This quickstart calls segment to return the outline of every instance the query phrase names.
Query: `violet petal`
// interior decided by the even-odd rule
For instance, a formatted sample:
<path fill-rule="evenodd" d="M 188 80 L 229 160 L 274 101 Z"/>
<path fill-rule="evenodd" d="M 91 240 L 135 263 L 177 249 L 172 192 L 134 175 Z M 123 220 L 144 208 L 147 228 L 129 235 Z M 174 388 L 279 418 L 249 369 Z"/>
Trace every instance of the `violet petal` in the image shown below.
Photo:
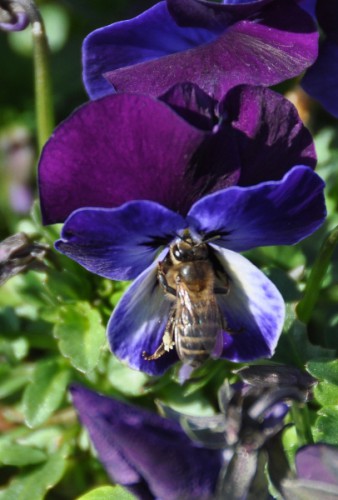
<path fill-rule="evenodd" d="M 165 2 L 160 2 L 133 19 L 119 22 L 95 30 L 86 37 L 83 44 L 83 76 L 86 89 L 91 98 L 95 99 L 115 91 L 103 76 L 104 73 L 147 61 L 161 58 L 170 54 L 191 49 L 197 45 L 205 43 L 213 39 L 215 35 L 206 29 L 180 28 L 174 21 L 169 13 Z M 187 81 L 187 78 L 176 78 L 174 82 Z"/>
<path fill-rule="evenodd" d="M 308 167 L 296 166 L 280 181 L 273 181 L 246 188 L 236 186 L 214 193 L 203 198 L 194 204 L 189 213 L 197 231 L 207 239 L 209 234 L 218 236 L 217 245 L 236 251 L 242 251 L 259 246 L 276 245 L 288 245 L 296 243 L 318 229 L 325 219 L 326 213 L 324 196 L 323 192 L 324 184 L 321 178 Z"/>
<path fill-rule="evenodd" d="M 142 353 L 153 354 L 160 345 L 169 316 L 169 312 L 173 303 L 166 297 L 157 280 L 157 261 L 152 266 L 144 271 L 132 284 L 125 293 L 117 305 L 108 324 L 107 331 L 108 339 L 112 352 L 122 361 L 127 363 L 132 368 L 143 371 L 151 375 L 160 375 L 166 371 L 168 367 L 178 360 L 175 349 L 156 360 L 149 361 L 142 357 Z"/>
<path fill-rule="evenodd" d="M 134 279 L 152 263 L 161 245 L 167 244 L 174 238 L 178 231 L 186 227 L 186 222 L 181 216 L 156 203 L 147 201 L 133 201 L 125 204 L 115 209 L 106 209 L 94 208 L 80 209 L 72 213 L 63 226 L 61 237 L 55 244 L 57 250 L 71 258 L 90 271 L 107 278 L 118 280 L 127 280 Z"/>
<path fill-rule="evenodd" d="M 58 127 L 44 148 L 39 167 L 39 181 L 41 205 L 44 223 L 63 222 L 76 208 L 91 207 L 113 208 L 131 200 L 150 200 L 158 202 L 176 211 L 183 211 L 191 205 L 191 191 L 198 199 L 198 191 L 189 182 L 184 180 L 185 170 L 194 152 L 205 137 L 205 133 L 192 127 L 166 105 L 149 97 L 140 95 L 114 95 L 82 106 Z"/>
<path fill-rule="evenodd" d="M 271 356 L 273 353 L 282 330 L 284 320 L 285 308 L 283 298 L 273 283 L 257 268 L 245 258 L 239 254 L 219 247 L 211 243 L 217 258 L 229 277 L 230 283 L 229 293 L 225 295 L 217 295 L 219 305 L 228 325 L 228 331 L 225 335 L 225 346 L 221 357 L 237 362 L 243 362 Z"/>
<path fill-rule="evenodd" d="M 118 69 L 107 71 L 104 75 L 118 92 L 136 91 L 159 96 L 176 83 L 182 81 L 189 81 L 198 85 L 211 96 L 220 99 L 230 88 L 243 83 L 271 85 L 297 75 L 313 63 L 317 55 L 318 36 L 311 18 L 292 1 L 284 0 L 272 3 L 264 17 L 264 24 L 253 21 L 241 21 L 231 26 L 214 40 L 197 45 L 193 48 L 179 52 L 172 50 L 171 54 L 155 59 L 147 60 L 143 57 L 136 61 L 134 57 L 128 59 L 128 53 L 132 48 L 129 41 L 125 46 L 125 54 L 119 42 L 110 37 L 112 60 L 115 60 L 114 53 L 123 54 L 126 58 Z M 196 33 L 202 32 L 202 28 L 196 28 Z M 97 50 L 92 52 L 92 57 L 96 56 Z"/>
<path fill-rule="evenodd" d="M 296 460 L 297 475 L 298 473 L 299 478 L 307 479 L 337 485 L 338 487 L 338 451 L 337 447 L 318 443 L 318 444 L 303 447 L 297 452 L 295 462 Z"/>
<path fill-rule="evenodd" d="M 159 99 L 166 103 L 187 121 L 196 127 L 211 131 L 218 119 L 215 112 L 217 103 L 217 100 L 213 99 L 196 85 L 189 82 L 184 83 L 179 83 L 170 88 L 166 93 L 159 97 Z"/>
<path fill-rule="evenodd" d="M 198 498 L 204 500 L 211 500 L 221 464 L 221 456 L 217 450 L 206 450 L 195 445 L 184 433 L 177 422 L 166 419 L 160 416 L 99 394 L 78 385 L 73 385 L 71 389 L 73 401 L 83 424 L 87 429 L 101 461 L 114 481 L 130 488 L 142 499 L 161 498 L 171 500 L 182 498 Z"/>
<path fill-rule="evenodd" d="M 232 23 L 236 20 L 251 16 L 259 11 L 262 7 L 275 0 L 244 0 L 222 0 L 222 3 L 217 3 L 213 1 L 197 0 L 167 0 L 168 9 L 172 16 L 176 21 L 179 26 L 184 26 L 207 27 L 213 29 L 220 27 L 224 28 Z"/>
<path fill-rule="evenodd" d="M 263 87 L 243 85 L 231 90 L 219 104 L 219 112 L 231 125 L 236 132 L 235 140 L 237 144 L 242 167 L 238 184 L 242 186 L 252 185 L 269 180 L 279 180 L 295 165 L 306 165 L 314 168 L 316 164 L 316 155 L 314 143 L 310 134 L 303 124 L 294 105 L 278 93 Z"/>
<path fill-rule="evenodd" d="M 328 39 L 320 46 L 318 59 L 310 69 L 306 73 L 302 81 L 302 86 L 307 93 L 322 104 L 325 109 L 333 115 L 338 118 L 338 40 L 332 40 Z"/>

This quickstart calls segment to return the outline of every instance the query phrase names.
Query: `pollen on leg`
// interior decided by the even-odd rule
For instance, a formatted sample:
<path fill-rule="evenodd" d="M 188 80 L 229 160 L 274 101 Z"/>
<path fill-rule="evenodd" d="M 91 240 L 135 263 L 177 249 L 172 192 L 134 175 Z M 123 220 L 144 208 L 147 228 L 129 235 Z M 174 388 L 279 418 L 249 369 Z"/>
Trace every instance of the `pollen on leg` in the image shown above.
<path fill-rule="evenodd" d="M 164 349 L 167 353 L 168 352 L 174 348 L 175 343 L 172 339 L 172 337 L 170 334 L 170 332 L 166 331 L 163 336 L 163 340 L 162 338 Z"/>

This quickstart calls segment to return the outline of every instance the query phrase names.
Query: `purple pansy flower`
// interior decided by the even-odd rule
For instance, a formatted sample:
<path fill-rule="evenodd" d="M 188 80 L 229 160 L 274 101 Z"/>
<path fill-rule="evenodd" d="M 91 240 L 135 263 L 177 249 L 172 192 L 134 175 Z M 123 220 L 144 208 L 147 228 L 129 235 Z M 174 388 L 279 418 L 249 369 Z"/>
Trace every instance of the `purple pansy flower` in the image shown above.
<path fill-rule="evenodd" d="M 163 499 L 174 500 L 188 498 L 211 500 L 215 491 L 217 479 L 222 463 L 222 455 L 220 450 L 211 450 L 203 448 L 189 439 L 177 422 L 104 396 L 74 384 L 71 390 L 73 402 L 79 414 L 82 423 L 86 428 L 103 464 L 113 481 L 126 487 L 141 500 Z"/>
<path fill-rule="evenodd" d="M 111 279 L 122 280 L 136 279 L 116 308 L 108 326 L 108 335 L 113 352 L 133 367 L 155 375 L 161 373 L 178 359 L 174 351 L 156 360 L 143 359 L 142 351 L 152 355 L 160 345 L 169 319 L 173 313 L 172 304 L 158 283 L 158 263 L 163 261 L 170 246 L 188 234 L 194 246 L 204 245 L 218 270 L 216 288 L 229 288 L 229 293 L 217 295 L 218 307 L 223 321 L 213 355 L 225 357 L 234 361 L 245 361 L 272 355 L 282 327 L 284 314 L 283 300 L 273 284 L 256 268 L 236 252 L 262 245 L 293 244 L 314 231 L 324 219 L 323 183 L 310 168 L 300 164 L 313 165 L 315 161 L 311 140 L 291 105 L 280 96 L 269 90 L 245 86 L 230 92 L 218 106 L 193 86 L 176 88 L 163 98 L 185 118 L 178 115 L 167 104 L 146 96 L 132 95 L 114 95 L 85 105 L 59 127 L 44 149 L 40 165 L 40 192 L 45 222 L 62 221 L 68 216 L 57 248 L 93 272 Z M 283 119 L 276 130 L 274 119 L 277 113 Z M 199 122 L 199 129 L 189 122 Z M 201 129 L 201 116 L 206 121 Z M 233 186 L 236 182 L 243 187 Z"/>
<path fill-rule="evenodd" d="M 158 415 L 99 394 L 78 385 L 73 385 L 71 389 L 72 398 L 82 423 L 86 427 L 100 459 L 113 481 L 126 487 L 140 499 L 181 499 L 248 498 L 257 485 L 257 480 L 261 480 L 260 499 L 268 498 L 267 479 L 264 474 L 265 462 L 262 458 L 267 453 L 270 478 L 280 491 L 280 482 L 288 475 L 289 469 L 278 435 L 284 425 L 283 421 L 288 409 L 287 401 L 305 401 L 303 389 L 299 390 L 297 383 L 289 384 L 290 380 L 283 381 L 284 374 L 278 375 L 281 367 L 286 372 L 288 367 L 270 366 L 270 378 L 277 374 L 279 380 L 272 384 L 267 381 L 266 369 L 258 387 L 240 383 L 233 386 L 224 385 L 219 394 L 220 413 L 209 417 L 186 416 L 162 405 L 162 410 L 170 418 L 164 418 Z M 255 379 L 257 380 L 260 367 L 257 365 Z M 264 447 L 265 453 L 260 453 Z"/>
<path fill-rule="evenodd" d="M 297 478 L 293 479 L 285 480 L 282 485 L 283 489 L 283 496 L 288 500 L 315 499 L 319 498 L 327 500 L 333 500 L 338 498 L 338 447 L 322 443 L 305 446 L 298 450 L 295 459 L 297 474 Z"/>
<path fill-rule="evenodd" d="M 231 90 L 219 103 L 192 84 L 181 84 L 174 87 L 158 100 L 148 96 L 131 94 L 116 94 L 84 105 L 59 126 L 43 150 L 39 168 L 39 184 L 43 223 L 63 222 L 74 209 L 88 206 L 111 208 L 132 200 L 146 199 L 160 203 L 170 209 L 185 215 L 193 203 L 204 195 L 232 185 L 248 186 L 269 180 L 279 180 L 295 165 L 306 165 L 314 169 L 316 162 L 314 145 L 310 134 L 302 123 L 294 106 L 279 94 L 266 88 L 244 85 Z"/>
<path fill-rule="evenodd" d="M 211 96 L 219 99 L 229 89 L 242 83 L 271 85 L 298 75 L 313 63 L 317 55 L 318 36 L 312 18 L 298 6 L 296 0 L 254 0 L 243 2 L 239 0 L 225 0 L 221 3 L 199 0 L 166 0 L 158 3 L 134 19 L 115 23 L 96 30 L 86 37 L 83 48 L 84 82 L 90 98 L 97 98 L 116 91 L 135 91 L 157 96 L 178 82 L 190 81 L 198 85 Z"/>
<path fill-rule="evenodd" d="M 217 309 L 224 322 L 217 324 L 218 335 L 213 336 L 215 352 L 211 346 L 209 355 L 220 356 L 238 362 L 272 356 L 282 328 L 284 319 L 284 302 L 278 291 L 265 275 L 237 252 L 264 245 L 293 244 L 317 229 L 326 217 L 322 181 L 309 167 L 296 166 L 280 181 L 272 181 L 245 188 L 234 186 L 206 196 L 194 203 L 185 217 L 157 203 L 145 200 L 128 202 L 117 208 L 84 208 L 74 211 L 65 222 L 60 239 L 56 244 L 56 248 L 94 273 L 115 280 L 135 279 L 116 307 L 108 325 L 108 337 L 113 353 L 132 367 L 153 374 L 160 374 L 177 359 L 176 355 L 167 354 L 155 360 L 144 359 L 142 353 L 154 354 L 160 346 L 173 310 L 173 303 L 159 284 L 159 262 L 166 263 L 168 248 L 177 249 L 182 238 L 191 241 L 193 251 L 205 246 L 215 274 L 215 289 L 227 287 L 217 295 Z M 183 293 L 192 293 L 182 272 L 179 279 L 183 280 Z M 180 356 L 185 363 L 195 365 L 191 359 Z M 169 342 L 163 349 L 169 350 L 173 343 Z M 197 265 L 204 265 L 202 260 L 197 258 Z M 207 245 L 202 242 L 211 240 Z"/>
<path fill-rule="evenodd" d="M 311 68 L 307 71 L 305 76 L 302 81 L 302 85 L 305 91 L 321 103 L 325 109 L 338 118 L 338 16 L 338 2 L 335 0 L 318 0 L 316 12 L 319 24 L 323 31 L 324 39 L 320 45 L 318 58 Z"/>

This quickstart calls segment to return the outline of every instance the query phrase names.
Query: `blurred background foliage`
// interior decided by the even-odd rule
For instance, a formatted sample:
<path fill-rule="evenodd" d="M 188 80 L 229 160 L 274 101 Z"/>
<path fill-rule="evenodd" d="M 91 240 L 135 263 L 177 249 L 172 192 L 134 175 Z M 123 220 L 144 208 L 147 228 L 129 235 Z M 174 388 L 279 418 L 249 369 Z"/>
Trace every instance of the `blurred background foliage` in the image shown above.
<path fill-rule="evenodd" d="M 195 379 L 182 387 L 177 383 L 177 367 L 158 380 L 131 370 L 114 359 L 109 352 L 105 338 L 105 325 L 126 284 L 114 283 L 91 274 L 61 255 L 53 253 L 53 258 L 46 261 L 46 272 L 30 271 L 10 279 L 0 290 L 0 500 L 78 499 L 131 498 L 121 490 L 113 488 L 78 422 L 67 393 L 69 383 L 77 381 L 106 394 L 155 410 L 156 399 L 182 412 L 204 415 L 217 411 L 216 394 L 224 379 L 236 380 L 232 370 L 239 367 L 221 360 L 208 363 L 200 369 Z M 318 171 L 327 183 L 326 193 L 329 216 L 325 226 L 304 242 L 293 247 L 265 248 L 247 252 L 248 257 L 268 274 L 280 289 L 288 305 L 288 318 L 274 361 L 307 368 L 319 381 L 309 411 L 315 439 L 338 445 L 338 309 L 338 254 L 335 250 L 308 325 L 296 320 L 295 305 L 301 298 L 311 270 L 325 237 L 338 223 L 338 123 L 301 93 L 296 82 L 289 82 L 286 86 L 277 88 L 295 102 L 315 137 L 319 161 Z M 22 230 L 36 240 L 53 246 L 60 227 L 41 228 L 39 208 L 33 201 L 36 196 L 36 138 L 34 108 L 34 89 L 29 28 L 22 33 L 0 34 L 1 69 L 0 74 L 0 240 Z M 152 5 L 151 1 L 64 0 L 39 2 L 46 25 L 51 47 L 51 64 L 57 124 L 76 107 L 87 100 L 81 81 L 81 45 L 84 37 L 95 28 L 133 16 Z M 290 427 L 285 435 L 285 445 L 291 455 L 299 445 L 294 428 Z M 86 493 L 95 487 L 103 487 L 93 493 Z"/>

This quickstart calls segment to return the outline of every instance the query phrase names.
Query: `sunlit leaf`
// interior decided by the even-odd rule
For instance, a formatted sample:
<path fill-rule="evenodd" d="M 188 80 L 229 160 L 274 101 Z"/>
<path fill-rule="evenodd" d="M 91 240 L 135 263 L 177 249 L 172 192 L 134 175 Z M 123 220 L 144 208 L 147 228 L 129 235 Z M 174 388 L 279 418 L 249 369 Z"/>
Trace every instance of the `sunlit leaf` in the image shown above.
<path fill-rule="evenodd" d="M 338 386 L 338 365 L 338 360 L 336 359 L 334 360 L 310 360 L 308 364 L 307 363 L 307 368 L 310 373 L 317 378 L 321 380 L 325 380 L 329 382 Z M 338 393 L 338 387 L 337 388 Z"/>
<path fill-rule="evenodd" d="M 108 378 L 112 386 L 120 392 L 129 396 L 138 396 L 145 392 L 144 386 L 149 378 L 146 374 L 135 370 L 130 369 L 128 366 L 124 365 L 112 356 L 109 360 L 109 365 Z"/>
<path fill-rule="evenodd" d="M 34 464 L 42 462 L 46 460 L 47 456 L 43 451 L 36 448 L 10 443 L 0 443 L 0 462 L 5 465 L 22 466 Z"/>
<path fill-rule="evenodd" d="M 64 454 L 61 450 L 60 452 L 53 454 L 45 464 L 39 466 L 35 466 L 30 472 L 20 474 L 17 478 L 12 481 L 9 487 L 0 492 L 0 500 L 42 500 L 45 496 L 46 492 L 56 484 L 62 477 L 64 473 L 66 464 Z"/>
<path fill-rule="evenodd" d="M 335 445 L 338 445 L 338 406 L 329 406 L 324 408 L 319 411 L 319 416 L 316 422 L 315 429 L 318 436 L 318 441 Z"/>
<path fill-rule="evenodd" d="M 336 405 L 338 406 L 338 386 L 330 383 L 325 380 L 317 385 L 314 389 L 314 395 L 317 401 L 323 406 L 327 406 Z"/>
<path fill-rule="evenodd" d="M 83 495 L 75 500 L 135 500 L 135 496 L 133 495 L 123 488 L 119 486 L 102 486 Z"/>
<path fill-rule="evenodd" d="M 45 421 L 60 405 L 65 395 L 66 388 L 68 384 L 70 375 L 69 369 L 65 368 L 63 363 L 56 359 L 50 359 L 46 361 L 41 361 L 37 364 L 30 383 L 25 390 L 23 398 L 23 409 L 27 425 L 31 427 L 36 427 Z"/>
<path fill-rule="evenodd" d="M 74 367 L 83 372 L 91 371 L 96 367 L 102 350 L 105 344 L 105 330 L 102 324 L 101 316 L 98 311 L 85 302 L 79 302 L 67 305 L 60 307 L 60 313 L 59 322 L 55 325 L 54 333 L 59 342 L 59 347 L 61 352 L 65 357 L 70 359 L 70 361 Z"/>

